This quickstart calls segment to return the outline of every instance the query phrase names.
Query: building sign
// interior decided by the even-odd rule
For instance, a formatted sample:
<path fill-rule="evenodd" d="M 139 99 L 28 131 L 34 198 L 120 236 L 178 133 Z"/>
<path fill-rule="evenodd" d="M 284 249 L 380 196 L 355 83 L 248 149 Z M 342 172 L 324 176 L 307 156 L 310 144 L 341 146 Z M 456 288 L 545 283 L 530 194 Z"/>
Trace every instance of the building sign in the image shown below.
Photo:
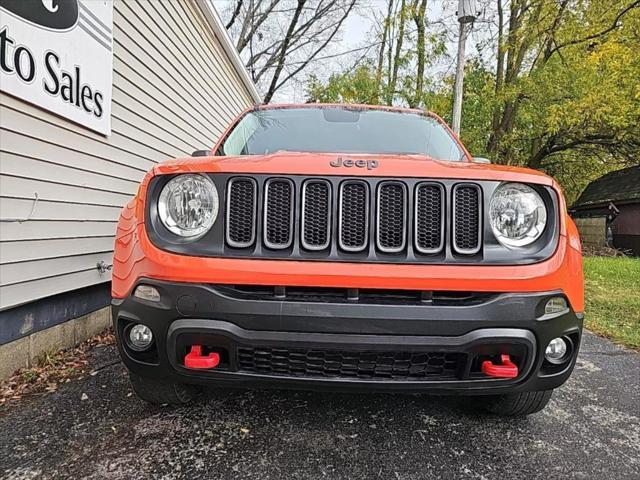
<path fill-rule="evenodd" d="M 0 90 L 32 103 L 107 136 L 111 133 L 111 101 L 112 89 L 113 5 L 111 0 L 0 0 Z"/>

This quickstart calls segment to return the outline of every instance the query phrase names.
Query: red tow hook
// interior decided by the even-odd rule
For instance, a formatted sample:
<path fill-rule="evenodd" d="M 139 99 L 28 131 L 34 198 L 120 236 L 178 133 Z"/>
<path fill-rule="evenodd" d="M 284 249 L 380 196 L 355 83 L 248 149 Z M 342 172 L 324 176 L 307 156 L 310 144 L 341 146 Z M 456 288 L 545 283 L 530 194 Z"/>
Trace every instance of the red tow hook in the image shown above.
<path fill-rule="evenodd" d="M 193 345 L 190 352 L 185 356 L 184 363 L 185 366 L 190 369 L 209 369 L 214 368 L 220 364 L 220 354 L 215 352 L 210 353 L 206 356 L 202 356 L 202 346 L 198 345 Z"/>
<path fill-rule="evenodd" d="M 483 373 L 491 377 L 502 378 L 516 378 L 518 375 L 518 367 L 511 360 L 509 354 L 501 354 L 500 357 L 501 361 L 501 365 L 495 365 L 489 360 L 482 362 L 481 369 Z"/>

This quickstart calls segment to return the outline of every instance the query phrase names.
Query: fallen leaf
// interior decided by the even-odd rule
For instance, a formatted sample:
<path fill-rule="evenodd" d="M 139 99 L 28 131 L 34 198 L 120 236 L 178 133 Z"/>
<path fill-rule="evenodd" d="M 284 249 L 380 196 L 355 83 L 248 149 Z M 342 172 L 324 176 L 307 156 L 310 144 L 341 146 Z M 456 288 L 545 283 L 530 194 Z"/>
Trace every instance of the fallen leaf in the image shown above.
<path fill-rule="evenodd" d="M 89 372 L 89 362 L 86 355 L 95 346 L 115 345 L 115 337 L 110 329 L 82 343 L 78 347 L 48 353 L 42 356 L 38 365 L 16 371 L 13 376 L 4 381 L 0 381 L 0 405 L 7 405 L 28 395 L 39 395 L 56 392 L 60 384 L 67 383 L 72 380 L 79 381 Z"/>

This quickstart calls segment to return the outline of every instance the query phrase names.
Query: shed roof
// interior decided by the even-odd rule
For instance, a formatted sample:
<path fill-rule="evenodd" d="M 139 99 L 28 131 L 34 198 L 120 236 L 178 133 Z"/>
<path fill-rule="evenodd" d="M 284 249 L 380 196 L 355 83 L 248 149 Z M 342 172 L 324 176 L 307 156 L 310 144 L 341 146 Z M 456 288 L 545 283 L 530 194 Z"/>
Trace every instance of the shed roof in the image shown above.
<path fill-rule="evenodd" d="M 595 180 L 588 185 L 574 204 L 572 208 L 586 208 L 603 204 L 614 203 L 640 201 L 640 165 L 631 167 L 609 173 Z"/>

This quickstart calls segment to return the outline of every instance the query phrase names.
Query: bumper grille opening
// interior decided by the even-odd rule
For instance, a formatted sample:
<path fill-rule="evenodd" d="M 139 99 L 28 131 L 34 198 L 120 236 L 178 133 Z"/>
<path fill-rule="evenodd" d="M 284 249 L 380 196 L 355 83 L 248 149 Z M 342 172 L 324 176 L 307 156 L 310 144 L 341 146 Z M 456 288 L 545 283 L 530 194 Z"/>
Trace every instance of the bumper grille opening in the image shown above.
<path fill-rule="evenodd" d="M 254 285 L 216 285 L 215 288 L 222 294 L 235 298 L 251 300 L 267 300 L 312 303 L 350 303 L 378 305 L 423 305 L 446 306 L 466 306 L 477 305 L 493 299 L 499 294 L 492 292 L 442 291 L 360 289 L 352 289 L 333 287 L 281 287 Z"/>
<path fill-rule="evenodd" d="M 374 351 L 366 352 L 311 349 L 296 349 L 257 347 L 239 347 L 237 351 L 238 357 L 238 370 L 246 372 L 297 377 L 322 377 L 382 380 L 427 380 L 431 379 L 446 380 L 458 379 L 466 363 L 467 355 L 463 353 L 449 352 L 382 352 Z"/>

